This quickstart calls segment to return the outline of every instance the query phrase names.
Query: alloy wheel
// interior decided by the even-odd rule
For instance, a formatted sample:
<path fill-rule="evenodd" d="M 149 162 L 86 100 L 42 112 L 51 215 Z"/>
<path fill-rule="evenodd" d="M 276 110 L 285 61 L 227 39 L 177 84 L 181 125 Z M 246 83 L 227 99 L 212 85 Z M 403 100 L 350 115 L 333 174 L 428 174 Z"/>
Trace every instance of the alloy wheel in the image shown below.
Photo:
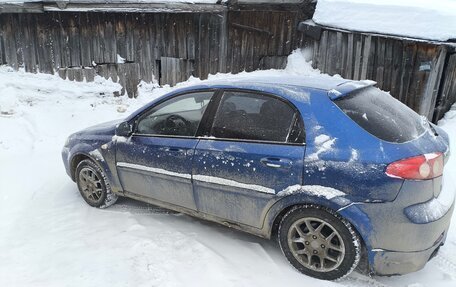
<path fill-rule="evenodd" d="M 310 217 L 306 217 L 295 221 L 291 226 L 288 232 L 288 245 L 293 256 L 305 267 L 318 272 L 328 272 L 337 269 L 343 261 L 345 256 L 345 247 L 341 236 L 337 230 L 330 224 L 321 219 Z"/>
<path fill-rule="evenodd" d="M 85 167 L 80 170 L 79 175 L 79 182 L 81 190 L 84 195 L 91 203 L 96 204 L 102 197 L 103 193 L 103 189 L 101 181 L 97 174 L 91 167 Z"/>

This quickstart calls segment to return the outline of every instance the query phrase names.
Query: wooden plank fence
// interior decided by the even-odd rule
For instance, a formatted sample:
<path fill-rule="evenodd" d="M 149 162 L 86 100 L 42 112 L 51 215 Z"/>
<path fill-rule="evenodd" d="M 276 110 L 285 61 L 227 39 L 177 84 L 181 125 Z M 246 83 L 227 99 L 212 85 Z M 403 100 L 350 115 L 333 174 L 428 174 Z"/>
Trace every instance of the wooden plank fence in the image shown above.
<path fill-rule="evenodd" d="M 292 51 L 298 47 L 297 38 L 298 32 L 296 28 L 303 16 L 301 12 L 297 11 L 258 11 L 254 13 L 250 11 L 241 11 L 236 13 L 230 13 L 228 17 L 229 26 L 228 29 L 230 45 L 228 46 L 227 70 L 236 73 L 243 71 L 252 71 L 261 68 L 265 69 L 272 68 L 278 68 L 283 66 L 283 58 L 289 55 Z"/>
<path fill-rule="evenodd" d="M 441 85 L 439 91 L 439 97 L 437 98 L 435 111 L 434 116 L 434 122 L 435 122 L 442 118 L 446 111 L 450 110 L 451 106 L 456 102 L 456 53 L 448 55 L 446 67 L 443 75 L 441 79 Z"/>
<path fill-rule="evenodd" d="M 133 87 L 140 81 L 151 82 L 155 80 L 162 84 L 174 85 L 178 82 L 188 79 L 191 75 L 204 79 L 210 74 L 221 72 L 229 72 L 252 71 L 257 69 L 280 68 L 286 64 L 286 56 L 297 47 L 296 36 L 298 32 L 295 28 L 303 16 L 303 12 L 291 9 L 279 10 L 236 10 L 220 9 L 213 13 L 145 13 L 75 12 L 15 13 L 0 14 L 0 63 L 5 63 L 16 69 L 23 67 L 28 72 L 58 73 L 61 77 L 77 81 L 82 80 L 91 81 L 94 77 L 93 73 L 125 83 L 126 93 L 130 96 L 135 96 L 138 90 Z"/>
<path fill-rule="evenodd" d="M 24 11 L 17 13 L 0 13 L 0 64 L 6 64 L 16 69 L 22 67 L 29 72 L 57 73 L 63 78 L 78 81 L 92 81 L 97 74 L 122 84 L 124 93 L 132 97 L 137 96 L 137 86 L 140 81 L 174 85 L 193 76 L 205 79 L 210 74 L 221 72 L 235 73 L 260 69 L 285 68 L 288 54 L 299 47 L 308 49 L 314 67 L 326 73 L 337 74 L 349 79 L 371 79 L 377 81 L 380 88 L 387 91 L 416 111 L 437 122 L 456 100 L 456 60 L 454 45 L 413 40 L 374 34 L 353 32 L 312 25 L 301 21 L 312 18 L 314 6 L 309 0 L 303 6 L 263 5 L 241 7 L 243 5 L 219 6 L 213 10 L 190 11 L 184 10 L 167 13 L 158 11 L 147 13 L 135 11 L 129 12 L 106 12 L 101 5 L 96 12 L 80 12 L 60 11 L 56 6 L 53 12 L 29 13 Z"/>
<path fill-rule="evenodd" d="M 378 87 L 389 92 L 395 97 L 428 119 L 436 121 L 442 117 L 442 111 L 448 110 L 448 102 L 454 103 L 456 99 L 456 90 L 454 86 L 455 61 L 453 55 L 448 63 L 447 54 L 454 48 L 439 43 L 427 42 L 389 36 L 364 33 L 356 33 L 335 29 L 319 27 L 318 28 L 300 27 L 303 32 L 301 36 L 302 47 L 307 49 L 312 56 L 313 66 L 325 73 L 333 75 L 338 74 L 345 78 L 357 80 L 369 79 L 374 80 L 378 83 Z M 440 91 L 442 81 L 445 96 L 441 97 Z M 319 28 L 321 34 L 308 32 Z"/>
<path fill-rule="evenodd" d="M 0 63 L 9 65 L 15 69 L 22 67 L 28 72 L 57 73 L 63 77 L 72 80 L 91 80 L 93 70 L 102 76 L 123 82 L 131 82 L 126 89 L 129 96 L 134 96 L 136 89 L 127 88 L 132 87 L 140 81 L 151 82 L 155 79 L 165 84 L 175 84 L 176 81 L 168 82 L 168 78 L 159 80 L 161 59 L 185 59 L 184 61 L 196 61 L 200 64 L 190 70 L 193 75 L 204 78 L 210 73 L 218 72 L 220 67 L 214 66 L 219 60 L 220 26 L 217 22 L 221 15 L 216 14 L 130 13 L 83 13 L 53 12 L 37 14 L 0 14 Z M 186 80 L 190 74 L 186 67 L 183 71 L 166 71 L 162 74 L 177 73 L 178 81 Z M 126 63 L 119 62 L 118 58 L 124 58 Z M 182 67 L 172 65 L 173 69 Z"/>
<path fill-rule="evenodd" d="M 161 57 L 161 69 L 162 73 L 160 77 L 161 84 L 169 84 L 173 86 L 178 83 L 186 80 L 192 75 L 193 71 L 193 63 L 191 60 L 175 58 L 167 57 Z"/>

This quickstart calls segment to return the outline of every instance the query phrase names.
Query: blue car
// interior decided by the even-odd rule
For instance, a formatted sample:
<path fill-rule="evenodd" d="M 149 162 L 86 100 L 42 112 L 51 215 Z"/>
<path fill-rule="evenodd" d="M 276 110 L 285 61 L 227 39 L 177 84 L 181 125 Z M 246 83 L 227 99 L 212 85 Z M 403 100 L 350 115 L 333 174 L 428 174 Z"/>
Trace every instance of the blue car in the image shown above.
<path fill-rule="evenodd" d="M 109 122 L 75 133 L 68 138 L 62 153 L 67 173 L 76 183 L 84 200 L 91 206 L 103 208 L 114 204 L 118 196 L 128 197 L 218 223 L 262 237 L 277 239 L 286 258 L 300 272 L 321 279 L 333 280 L 345 276 L 357 267 L 372 274 L 387 275 L 403 274 L 421 269 L 445 241 L 453 210 L 455 189 L 448 182 L 443 186 L 443 168 L 449 156 L 449 140 L 446 133 L 368 81 L 354 81 L 325 77 L 252 77 L 247 79 L 208 81 L 194 86 L 178 89 L 151 102 L 122 121 Z"/>

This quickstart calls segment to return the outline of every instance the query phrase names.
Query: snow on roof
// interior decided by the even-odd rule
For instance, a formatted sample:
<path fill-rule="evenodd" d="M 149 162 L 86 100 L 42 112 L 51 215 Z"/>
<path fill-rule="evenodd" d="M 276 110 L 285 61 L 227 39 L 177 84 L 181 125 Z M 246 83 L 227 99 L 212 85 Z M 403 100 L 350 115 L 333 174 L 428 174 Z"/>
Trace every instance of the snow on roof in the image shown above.
<path fill-rule="evenodd" d="M 101 3 L 105 4 L 124 3 L 155 3 L 162 4 L 177 3 L 200 4 L 214 4 L 218 2 L 224 3 L 229 0 L 59 0 L 0 0 L 0 3 L 25 3 L 34 2 L 53 3 L 57 2 L 76 3 Z M 296 3 L 300 3 L 304 0 L 238 0 L 238 3 L 253 4 L 271 3 L 275 4 Z"/>
<path fill-rule="evenodd" d="M 226 0 L 139 0 L 62 0 L 58 1 L 44 0 L 0 0 L 0 13 L 22 13 L 33 12 L 56 11 L 79 12 L 142 12 L 216 12 L 224 8 Z"/>
<path fill-rule="evenodd" d="M 60 2 L 79 3 L 100 3 L 104 4 L 129 3 L 160 3 L 158 4 L 176 3 L 203 4 L 207 3 L 208 4 L 212 4 L 217 2 L 217 0 L 69 0 L 65 1 Z M 59 2 L 57 1 L 49 1 L 43 0 L 43 2 Z"/>
<path fill-rule="evenodd" d="M 318 0 L 315 13 L 313 19 L 317 24 L 356 31 L 378 33 L 424 39 L 442 41 L 447 41 L 451 39 L 456 39 L 456 0 L 439 0 L 435 1 L 423 0 L 379 0 L 375 1 L 367 0 Z"/>
<path fill-rule="evenodd" d="M 6 3 L 4 4 L 20 4 L 27 3 L 38 2 L 42 2 L 42 0 L 24 0 L 26 1 L 22 0 L 0 0 L 1 5 L 2 4 Z"/>
<path fill-rule="evenodd" d="M 189 12 L 217 12 L 222 11 L 232 4 L 288 4 L 292 5 L 301 3 L 309 0 L 237 0 L 237 2 L 229 3 L 228 0 L 0 0 L 0 13 L 22 13 L 33 12 L 56 11 L 79 12 L 85 11 L 96 12 Z"/>
<path fill-rule="evenodd" d="M 119 4 L 138 3 L 149 4 L 147 3 L 168 4 L 176 3 L 197 4 L 215 4 L 219 0 L 62 0 L 60 1 L 56 0 L 52 1 L 48 0 L 0 0 L 0 3 L 9 3 L 13 4 L 24 3 L 38 2 L 47 3 L 54 3 L 58 2 L 67 3 L 72 3 L 103 4 Z M 220 2 L 225 2 L 228 0 L 223 0 Z"/>

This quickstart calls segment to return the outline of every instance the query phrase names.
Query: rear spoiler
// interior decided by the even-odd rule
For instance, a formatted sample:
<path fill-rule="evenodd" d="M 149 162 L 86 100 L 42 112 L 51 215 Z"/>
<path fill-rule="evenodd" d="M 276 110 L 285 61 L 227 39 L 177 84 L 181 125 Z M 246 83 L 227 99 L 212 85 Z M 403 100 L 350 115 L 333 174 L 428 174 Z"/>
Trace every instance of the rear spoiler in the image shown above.
<path fill-rule="evenodd" d="M 328 96 L 331 100 L 335 100 L 343 97 L 347 95 L 356 90 L 363 89 L 367 87 L 374 86 L 378 83 L 377 82 L 369 80 L 363 80 L 361 81 L 351 81 L 345 82 L 332 89 L 328 91 Z"/>

